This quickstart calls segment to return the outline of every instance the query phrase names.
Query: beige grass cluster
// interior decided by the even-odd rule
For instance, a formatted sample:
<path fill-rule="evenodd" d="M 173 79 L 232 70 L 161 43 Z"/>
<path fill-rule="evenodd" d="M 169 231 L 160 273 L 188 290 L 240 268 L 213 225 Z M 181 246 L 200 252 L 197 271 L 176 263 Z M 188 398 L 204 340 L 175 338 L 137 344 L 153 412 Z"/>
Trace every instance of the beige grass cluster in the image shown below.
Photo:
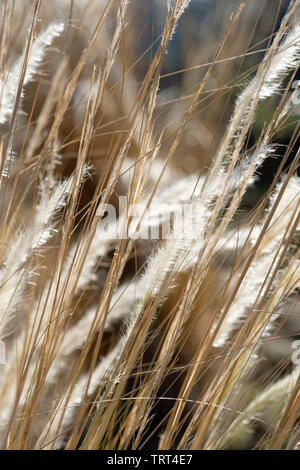
<path fill-rule="evenodd" d="M 190 2 L 186 0 L 167 2 L 165 25 L 141 82 L 136 75 L 138 60 L 130 49 L 135 40 L 134 5 L 126 0 L 69 0 L 49 2 L 38 0 L 26 12 L 22 1 L 1 1 L 0 85 L 1 236 L 0 255 L 0 341 L 5 350 L 5 364 L 0 365 L 0 439 L 1 449 L 139 449 L 154 446 L 160 449 L 299 448 L 300 384 L 300 365 L 292 364 L 291 355 L 259 369 L 267 345 L 280 336 L 285 319 L 289 319 L 288 302 L 296 298 L 300 285 L 299 256 L 300 181 L 296 174 L 300 151 L 283 177 L 279 175 L 289 154 L 288 148 L 273 182 L 257 205 L 240 218 L 242 204 L 261 164 L 276 153 L 276 135 L 293 113 L 292 103 L 299 90 L 287 93 L 300 62 L 300 30 L 298 2 L 292 1 L 277 32 L 273 34 L 262 60 L 254 69 L 240 75 L 242 86 L 231 109 L 232 115 L 206 170 L 185 174 L 175 162 L 186 159 L 184 143 L 193 126 L 203 132 L 201 108 L 216 68 L 223 63 L 230 33 L 244 14 L 245 2 L 236 2 L 223 36 L 192 93 L 163 103 L 160 90 L 166 53 L 178 23 Z M 119 196 L 126 196 L 128 205 L 142 204 L 145 210 L 137 219 L 117 211 L 119 228 L 129 236 L 118 239 L 102 224 L 108 202 L 118 208 Z M 247 150 L 247 140 L 259 107 L 270 98 L 275 101 L 272 119 L 264 125 L 254 146 Z M 134 235 L 147 226 L 159 229 L 169 217 L 173 224 L 169 238 L 148 241 Z M 192 216 L 184 218 L 184 231 L 178 236 L 174 215 L 187 203 L 204 217 L 195 225 Z M 290 148 L 299 136 L 299 123 L 294 124 Z M 162 207 L 160 217 L 151 207 Z M 228 91 L 236 85 L 228 82 Z"/>

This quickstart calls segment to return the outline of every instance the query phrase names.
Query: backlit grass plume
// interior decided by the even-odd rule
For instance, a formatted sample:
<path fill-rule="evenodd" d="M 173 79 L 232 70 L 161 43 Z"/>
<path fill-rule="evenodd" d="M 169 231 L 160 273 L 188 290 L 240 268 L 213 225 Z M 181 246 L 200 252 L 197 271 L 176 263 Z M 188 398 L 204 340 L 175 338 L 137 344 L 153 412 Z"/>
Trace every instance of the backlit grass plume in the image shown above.
<path fill-rule="evenodd" d="M 168 70 L 169 51 L 188 18 L 193 1 L 152 2 L 160 12 L 160 32 L 142 54 L 138 51 L 144 32 L 136 0 L 35 2 L 26 10 L 23 2 L 1 2 L 0 69 L 0 342 L 0 444 L 2 449 L 161 449 L 272 449 L 295 448 L 299 445 L 299 364 L 294 350 L 299 329 L 299 261 L 300 181 L 297 175 L 299 126 L 296 102 L 298 87 L 291 87 L 300 63 L 300 34 L 298 2 L 277 3 L 282 17 L 279 25 L 261 25 L 259 4 L 229 1 L 230 15 L 220 1 L 223 22 L 209 62 L 205 54 L 212 50 L 209 35 L 191 49 L 182 70 Z M 278 158 L 277 170 L 264 187 L 258 175 Z M 233 38 L 243 27 L 246 45 L 236 52 Z M 258 23 L 263 30 L 264 38 L 254 37 Z M 289 143 L 282 144 L 282 132 L 288 133 Z M 147 32 L 152 20 L 145 18 Z"/>

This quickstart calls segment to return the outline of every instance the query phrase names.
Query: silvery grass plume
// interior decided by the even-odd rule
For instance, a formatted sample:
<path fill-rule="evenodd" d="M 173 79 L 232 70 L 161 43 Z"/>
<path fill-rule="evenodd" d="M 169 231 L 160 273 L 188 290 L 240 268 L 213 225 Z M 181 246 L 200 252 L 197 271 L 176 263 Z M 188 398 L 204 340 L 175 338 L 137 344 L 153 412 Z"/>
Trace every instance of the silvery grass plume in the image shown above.
<path fill-rule="evenodd" d="M 58 183 L 48 198 L 42 191 L 40 200 L 36 207 L 33 218 L 28 227 L 23 230 L 11 240 L 10 244 L 7 248 L 6 254 L 0 274 L 1 321 L 0 322 L 0 338 L 3 340 L 8 333 L 7 328 L 24 293 L 24 289 L 29 280 L 33 277 L 34 273 L 26 272 L 28 268 L 26 264 L 30 257 L 37 253 L 40 248 L 45 245 L 55 231 L 55 224 L 53 220 L 56 214 L 64 207 L 67 196 L 71 188 L 72 178 L 61 183 Z"/>
<path fill-rule="evenodd" d="M 42 298 L 37 301 L 34 310 L 28 314 L 24 310 L 24 298 L 26 294 L 26 290 L 33 280 L 36 284 L 36 277 L 41 261 L 39 257 L 43 257 L 40 249 L 58 232 L 56 219 L 64 207 L 72 189 L 74 181 L 73 175 L 63 182 L 57 182 L 51 193 L 45 191 L 41 192 L 40 200 L 36 206 L 32 220 L 25 229 L 19 231 L 18 235 L 11 242 L 0 274 L 1 278 L 0 296 L 2 306 L 1 311 L 0 338 L 7 340 L 13 332 L 19 347 L 9 348 L 7 352 L 7 365 L 3 371 L 0 382 L 1 394 L 0 402 L 1 406 L 0 417 L 3 426 L 8 420 L 13 408 L 15 397 L 9 388 L 9 383 L 15 376 L 20 359 L 19 355 L 22 350 L 29 346 L 35 335 L 47 328 L 50 317 L 44 309 L 48 301 L 52 301 L 48 291 L 42 292 Z M 27 377 L 28 383 L 32 380 L 36 365 L 33 360 Z M 37 255 L 37 261 L 33 263 L 28 261 Z M 17 332 L 15 327 L 17 319 L 20 324 Z M 1 428 L 2 435 L 6 428 Z M 20 308 L 22 300 L 22 309 Z"/>
<path fill-rule="evenodd" d="M 180 15 L 178 13 L 176 16 L 176 21 L 178 19 Z M 176 8 L 178 3 L 179 6 L 181 4 L 180 0 L 179 2 L 176 2 Z M 112 51 L 112 52 L 114 56 L 114 51 Z"/>
<path fill-rule="evenodd" d="M 42 62 L 49 47 L 55 38 L 59 37 L 63 31 L 65 27 L 63 23 L 51 23 L 46 30 L 39 34 L 33 41 L 30 50 L 28 58 L 25 55 L 20 57 L 11 67 L 9 71 L 5 73 L 4 78 L 3 78 L 1 73 L 0 86 L 0 124 L 3 124 L 10 119 L 13 109 L 19 86 L 23 87 L 29 83 L 37 72 Z M 20 85 L 20 81 L 23 68 L 25 66 L 25 72 L 23 81 Z"/>

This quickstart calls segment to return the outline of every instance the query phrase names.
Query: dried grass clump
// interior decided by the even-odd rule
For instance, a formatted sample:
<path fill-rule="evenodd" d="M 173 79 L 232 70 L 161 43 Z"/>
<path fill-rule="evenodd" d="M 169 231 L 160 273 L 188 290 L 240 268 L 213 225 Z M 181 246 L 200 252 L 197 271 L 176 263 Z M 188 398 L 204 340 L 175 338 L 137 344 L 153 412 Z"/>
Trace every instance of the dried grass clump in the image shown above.
<path fill-rule="evenodd" d="M 231 117 L 222 135 L 212 154 L 199 158 L 199 168 L 208 162 L 207 170 L 183 172 L 184 148 L 192 128 L 205 129 L 202 106 L 216 68 L 231 57 L 223 58 L 223 51 L 228 52 L 228 39 L 247 8 L 244 1 L 234 7 L 217 50 L 190 93 L 164 102 L 159 93 L 167 51 L 179 21 L 189 5 L 189 0 L 166 2 L 164 27 L 143 77 L 136 77 L 139 58 L 132 57 L 129 48 L 139 33 L 134 28 L 134 4 L 126 0 L 37 2 L 25 12 L 23 2 L 1 2 L 0 95 L 1 158 L 0 339 L 5 351 L 5 363 L 0 365 L 0 440 L 2 449 L 203 449 L 248 448 L 278 449 L 299 447 L 299 365 L 292 363 L 292 340 L 299 332 L 298 292 L 300 287 L 299 254 L 300 183 L 297 173 L 299 151 L 283 176 L 282 170 L 299 133 L 299 123 L 294 124 L 290 142 L 275 177 L 261 199 L 242 215 L 245 200 L 263 163 L 277 153 L 276 137 L 293 113 L 292 101 L 299 89 L 288 95 L 287 79 L 290 85 L 300 64 L 299 1 L 291 2 L 255 69 L 237 70 L 223 89 L 230 91 L 240 84 Z M 266 121 L 253 147 L 246 144 L 260 107 L 269 98 L 275 101 L 271 120 Z M 284 338 L 288 327 L 290 355 L 281 354 L 276 362 L 269 346 Z M 115 208 L 116 224 L 105 224 L 107 207 Z M 134 214 L 127 210 L 139 203 L 141 210 Z M 157 235 L 154 240 L 146 236 L 149 230 Z M 241 58 L 247 58 L 247 51 L 240 51 Z M 183 226 L 178 215 L 184 210 Z"/>

